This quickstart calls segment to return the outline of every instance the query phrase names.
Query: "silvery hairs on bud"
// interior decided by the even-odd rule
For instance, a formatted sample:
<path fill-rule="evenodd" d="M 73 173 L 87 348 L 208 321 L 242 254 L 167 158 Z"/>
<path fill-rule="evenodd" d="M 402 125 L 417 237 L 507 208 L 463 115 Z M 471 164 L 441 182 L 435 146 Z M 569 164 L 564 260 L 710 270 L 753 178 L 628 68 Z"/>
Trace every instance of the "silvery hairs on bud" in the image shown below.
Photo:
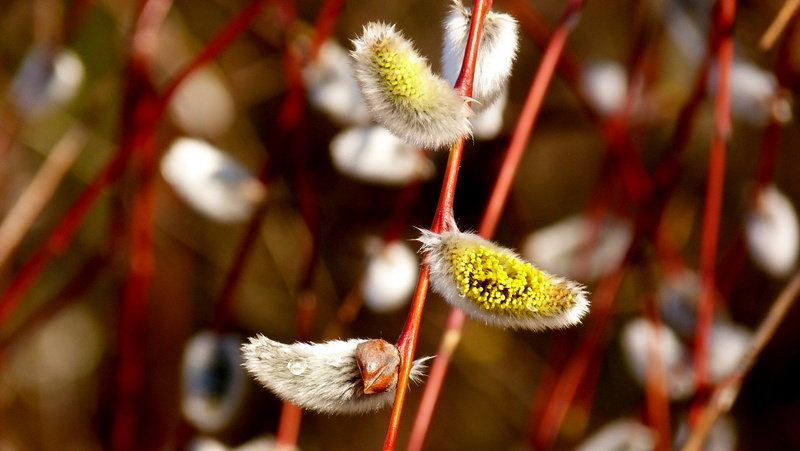
<path fill-rule="evenodd" d="M 260 334 L 243 345 L 244 366 L 259 382 L 281 399 L 291 402 L 305 409 L 327 414 L 356 414 L 374 411 L 391 404 L 394 399 L 400 356 L 397 347 L 382 340 L 357 339 L 328 341 L 323 343 L 304 343 L 284 344 L 269 339 Z M 417 382 L 424 372 L 424 359 L 418 359 L 412 365 L 411 379 Z"/>
<path fill-rule="evenodd" d="M 477 101 L 472 104 L 472 109 L 477 113 L 489 107 L 497 100 L 506 87 L 518 49 L 518 23 L 511 15 L 489 11 L 485 18 L 482 36 L 478 51 L 472 97 Z M 471 10 L 463 6 L 460 0 L 454 0 L 449 13 L 444 21 L 443 49 L 441 63 L 443 76 L 449 83 L 454 83 L 459 76 L 466 46 L 471 18 Z"/>
<path fill-rule="evenodd" d="M 351 53 L 354 60 L 354 71 L 363 96 L 375 120 L 401 139 L 414 146 L 435 149 L 449 145 L 471 134 L 471 125 L 468 119 L 472 114 L 466 98 L 458 94 L 448 82 L 433 73 L 426 59 L 417 52 L 411 43 L 392 25 L 371 21 L 364 27 L 362 36 L 353 40 L 354 49 Z"/>

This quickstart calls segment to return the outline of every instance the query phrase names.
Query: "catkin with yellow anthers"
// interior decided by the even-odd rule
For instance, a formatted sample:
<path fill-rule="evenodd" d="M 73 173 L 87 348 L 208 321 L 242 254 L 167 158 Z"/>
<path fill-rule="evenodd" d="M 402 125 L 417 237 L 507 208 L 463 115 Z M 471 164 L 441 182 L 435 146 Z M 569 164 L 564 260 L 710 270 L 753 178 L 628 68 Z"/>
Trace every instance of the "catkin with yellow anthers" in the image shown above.
<path fill-rule="evenodd" d="M 420 240 L 423 244 L 421 251 L 427 252 L 432 288 L 451 304 L 464 310 L 468 315 L 491 325 L 520 329 L 536 330 L 561 328 L 577 324 L 588 310 L 589 302 L 582 286 L 570 280 L 552 275 L 537 268 L 517 255 L 514 251 L 497 245 L 473 233 L 459 232 L 453 224 L 449 230 L 439 234 L 424 230 Z"/>
<path fill-rule="evenodd" d="M 432 72 L 425 58 L 419 55 L 410 42 L 391 25 L 372 22 L 367 24 L 361 37 L 353 40 L 354 48 L 352 52 L 355 74 L 365 101 L 377 122 L 411 145 L 435 149 L 449 145 L 471 133 L 471 125 L 468 119 L 472 113 L 465 98 L 461 96 L 445 81 Z"/>

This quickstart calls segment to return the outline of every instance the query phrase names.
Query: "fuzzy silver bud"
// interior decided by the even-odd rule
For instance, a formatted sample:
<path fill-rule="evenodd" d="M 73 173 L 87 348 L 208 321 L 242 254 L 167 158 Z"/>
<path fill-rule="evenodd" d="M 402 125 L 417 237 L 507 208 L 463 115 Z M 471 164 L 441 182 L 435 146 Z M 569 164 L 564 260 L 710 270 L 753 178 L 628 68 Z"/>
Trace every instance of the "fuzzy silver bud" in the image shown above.
<path fill-rule="evenodd" d="M 258 335 L 242 346 L 245 368 L 266 388 L 282 399 L 309 410 L 331 414 L 356 414 L 374 411 L 391 404 L 394 398 L 401 356 L 396 346 L 379 339 L 369 340 L 365 339 L 335 340 L 322 343 L 305 343 L 283 344 Z M 418 381 L 424 370 L 424 359 L 418 359 L 412 366 L 411 380 Z"/>

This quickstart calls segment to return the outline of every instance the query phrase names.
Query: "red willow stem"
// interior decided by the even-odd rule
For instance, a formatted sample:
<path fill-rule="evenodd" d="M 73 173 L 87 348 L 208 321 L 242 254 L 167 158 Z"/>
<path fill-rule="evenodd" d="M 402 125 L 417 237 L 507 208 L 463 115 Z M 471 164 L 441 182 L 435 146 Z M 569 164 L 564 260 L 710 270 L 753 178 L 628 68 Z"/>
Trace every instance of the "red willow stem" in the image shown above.
<path fill-rule="evenodd" d="M 129 271 L 125 286 L 124 295 L 120 310 L 119 341 L 119 363 L 117 371 L 117 390 L 112 437 L 112 450 L 138 450 L 142 443 L 141 438 L 136 434 L 142 403 L 141 394 L 145 377 L 144 368 L 149 291 L 155 265 L 152 243 L 154 206 L 155 202 L 156 130 L 155 124 L 142 125 L 141 135 L 134 130 L 134 153 L 139 164 L 137 186 L 133 201 L 130 235 Z M 141 121 L 150 121 L 151 117 L 143 117 Z M 145 107 L 145 114 L 150 115 Z"/>
<path fill-rule="evenodd" d="M 712 323 L 716 290 L 715 277 L 715 270 L 725 168 L 726 146 L 730 133 L 730 75 L 733 58 L 733 39 L 732 35 L 735 12 L 735 0 L 720 0 L 715 21 L 718 22 L 721 35 L 717 55 L 717 68 L 718 78 L 714 109 L 714 126 L 709 158 L 709 165 L 700 254 L 700 291 L 698 303 L 698 315 L 694 340 L 693 366 L 695 383 L 701 394 L 708 381 L 708 367 L 707 360 L 710 331 Z"/>
<path fill-rule="evenodd" d="M 417 342 L 421 317 L 429 285 L 429 267 L 424 261 L 421 265 L 417 284 L 405 325 L 398 339 L 397 344 L 401 357 L 401 361 L 395 398 L 383 446 L 384 451 L 394 450 L 403 406 Z M 484 20 L 492 5 L 493 0 L 474 0 L 472 10 L 472 16 L 461 70 L 454 87 L 457 92 L 465 97 L 471 97 L 475 69 Z M 431 228 L 433 233 L 440 233 L 446 230 L 453 215 L 453 203 L 459 170 L 465 139 L 461 138 L 451 146 L 440 195 Z"/>
<path fill-rule="evenodd" d="M 149 80 L 150 65 L 157 42 L 157 34 L 172 4 L 172 0 L 146 0 L 143 5 L 132 37 L 131 52 L 127 76 L 129 89 L 125 99 L 120 130 L 120 147 L 129 149 L 124 152 L 134 157 L 135 189 L 131 214 L 129 268 L 119 313 L 117 352 L 116 385 L 113 420 L 111 426 L 111 448 L 117 451 L 138 449 L 143 442 L 142 437 L 136 433 L 139 423 L 142 400 L 141 394 L 144 381 L 145 344 L 149 287 L 154 269 L 154 258 L 152 250 L 152 225 L 155 189 L 156 131 L 159 118 L 158 96 Z"/>
<path fill-rule="evenodd" d="M 491 239 L 495 232 L 522 157 L 539 114 L 545 95 L 565 46 L 568 35 L 584 2 L 580 0 L 570 0 L 543 54 L 540 65 L 532 81 L 527 97 L 512 135 L 510 143 L 486 207 L 478 232 L 484 238 Z M 412 430 L 408 450 L 420 450 L 425 440 L 435 406 L 454 351 L 460 341 L 465 315 L 460 308 L 451 308 L 448 322 L 422 396 L 421 402 Z"/>

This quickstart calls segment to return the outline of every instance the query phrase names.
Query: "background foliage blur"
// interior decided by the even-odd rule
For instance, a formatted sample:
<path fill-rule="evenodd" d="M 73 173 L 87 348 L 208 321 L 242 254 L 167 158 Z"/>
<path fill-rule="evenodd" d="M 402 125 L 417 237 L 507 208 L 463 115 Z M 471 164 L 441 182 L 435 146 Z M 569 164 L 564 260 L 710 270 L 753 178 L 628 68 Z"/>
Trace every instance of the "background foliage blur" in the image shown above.
<path fill-rule="evenodd" d="M 233 307 L 232 327 L 243 337 L 259 332 L 286 343 L 296 339 L 296 299 L 311 236 L 299 209 L 299 177 L 308 177 L 318 197 L 319 253 L 313 284 L 317 309 L 310 338 L 321 339 L 342 300 L 358 281 L 369 236 L 382 235 L 402 188 L 361 183 L 334 170 L 328 150 L 329 141 L 342 127 L 309 106 L 301 120 L 301 144 L 279 129 L 279 111 L 284 97 L 282 12 L 271 4 L 248 30 L 203 72 L 207 84 L 178 96 L 188 120 L 172 109 L 158 130 L 158 150 L 162 154 L 176 137 L 191 135 L 209 140 L 255 172 L 268 160 L 274 175 L 266 193 L 267 212 Z M 51 261 L 12 316 L 0 328 L 0 449 L 99 449 L 107 447 L 114 394 L 120 303 L 126 274 L 132 178 L 128 173 L 113 184 L 92 210 L 69 247 Z M 83 129 L 81 153 L 16 250 L 0 269 L 0 287 L 8 287 L 23 263 L 112 153 L 118 143 L 129 34 L 136 8 L 126 1 L 2 0 L 0 20 L 0 89 L 2 100 L 0 187 L 0 218 L 9 211 L 49 153 L 69 129 Z M 193 210 L 159 177 L 154 225 L 155 268 L 145 332 L 139 337 L 146 350 L 140 449 L 182 447 L 196 432 L 181 418 L 180 364 L 187 339 L 211 324 L 215 303 L 245 225 L 216 223 Z M 469 322 L 433 419 L 428 449 L 524 449 L 534 395 L 551 361 L 567 361 L 582 330 L 517 334 Z M 603 187 L 595 186 L 604 149 L 602 134 L 579 106 L 565 82 L 557 77 L 550 89 L 497 235 L 497 241 L 519 249 L 530 232 L 583 211 Z M 672 1 L 589 1 L 567 47 L 583 64 L 607 60 L 625 67 L 632 52 L 634 24 L 650 26 L 653 63 L 630 133 L 649 169 L 659 159 L 692 84 L 696 63 L 669 34 L 665 11 Z M 745 253 L 740 237 L 761 145 L 763 126 L 735 116 L 726 169 L 718 266 L 741 256 L 743 265 L 719 274 L 719 285 L 729 287 L 723 310 L 737 323 L 754 328 L 786 280 L 766 274 Z M 794 310 L 756 365 L 732 414 L 740 449 L 800 449 L 800 389 L 800 337 L 796 329 L 800 311 Z M 654 292 L 646 262 L 630 271 L 619 293 L 603 362 L 589 372 L 596 394 L 578 397 L 566 420 L 558 446 L 568 450 L 609 421 L 641 414 L 645 394 L 628 371 L 618 342 L 622 324 L 642 314 L 644 294 Z M 523 31 L 501 135 L 468 146 L 456 197 L 456 215 L 462 228 L 475 228 L 541 52 Z M 152 81 L 160 87 L 246 2 L 235 0 L 176 0 L 159 32 Z M 689 268 L 696 268 L 712 119 L 710 101 L 705 102 L 684 158 L 685 168 L 667 211 L 667 230 Z M 370 19 L 397 23 L 436 67 L 446 1 L 346 1 L 333 36 L 344 48 Z M 75 52 L 84 68 L 83 80 L 72 99 L 41 112 L 25 112 L 14 102 L 12 85 L 32 51 L 51 39 Z M 359 417 L 304 416 L 299 445 L 301 449 L 372 449 L 383 437 L 388 413 Z M 777 50 L 761 51 L 756 43 L 783 2 L 739 1 L 735 32 L 737 57 L 772 72 Z M 275 430 L 280 409 L 278 400 L 253 384 L 243 411 L 217 436 L 232 445 Z M 800 197 L 800 161 L 796 120 L 783 128 L 774 181 L 796 206 Z M 344 337 L 381 337 L 393 342 L 403 325 L 405 309 L 382 315 L 365 309 L 340 334 Z M 441 174 L 423 183 L 401 236 L 409 241 L 432 220 Z M 432 294 L 424 315 L 418 355 L 435 354 L 448 306 Z M 709 1 L 674 1 L 689 11 L 704 43 L 710 14 Z M 292 24 L 290 34 L 302 33 L 315 20 L 321 1 L 294 1 L 301 24 Z M 556 21 L 563 2 L 531 0 L 549 23 Z M 422 389 L 413 388 L 401 431 L 402 444 Z M 672 403 L 675 429 L 685 416 L 687 401 Z M 305 148 L 299 173 L 290 155 Z M 799 67 L 798 42 L 792 42 L 792 65 Z M 431 156 L 440 171 L 445 161 L 444 152 Z M 103 265 L 86 265 L 101 255 Z M 503 11 L 506 2 L 497 0 L 494 7 Z M 797 76 L 788 95 L 797 94 Z"/>

